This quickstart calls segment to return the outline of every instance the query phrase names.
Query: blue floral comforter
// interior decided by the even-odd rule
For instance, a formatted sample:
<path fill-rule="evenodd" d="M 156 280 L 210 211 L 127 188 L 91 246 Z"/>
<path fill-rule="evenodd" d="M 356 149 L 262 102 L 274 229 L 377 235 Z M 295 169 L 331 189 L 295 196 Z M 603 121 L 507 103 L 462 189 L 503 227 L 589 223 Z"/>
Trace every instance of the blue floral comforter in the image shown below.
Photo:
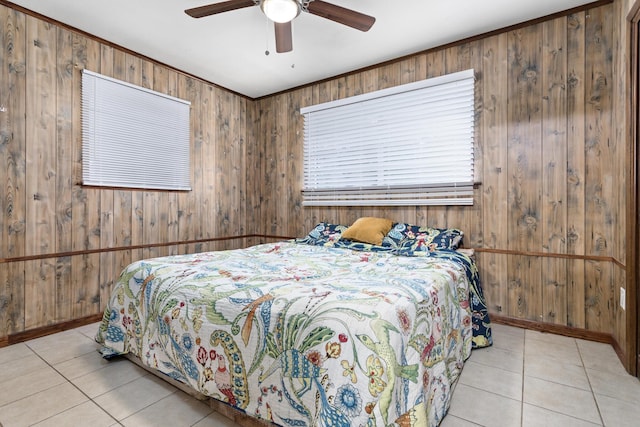
<path fill-rule="evenodd" d="M 281 426 L 435 426 L 444 418 L 449 405 L 451 389 L 471 351 L 473 335 L 469 268 L 476 265 L 462 254 L 424 257 L 394 255 L 389 253 L 284 242 L 234 250 L 150 259 L 133 263 L 124 270 L 116 284 L 96 338 L 106 355 L 133 353 L 142 363 L 255 417 L 269 420 Z M 488 345 L 490 336 L 479 341 Z"/>

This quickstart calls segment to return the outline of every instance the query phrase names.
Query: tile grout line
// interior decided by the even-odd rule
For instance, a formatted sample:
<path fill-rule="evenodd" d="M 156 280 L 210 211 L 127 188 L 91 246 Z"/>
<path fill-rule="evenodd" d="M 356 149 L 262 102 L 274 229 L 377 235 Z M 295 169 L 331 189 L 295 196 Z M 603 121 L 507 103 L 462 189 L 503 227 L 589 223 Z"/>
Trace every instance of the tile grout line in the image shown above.
<path fill-rule="evenodd" d="M 103 396 L 121 387 L 125 386 L 145 377 L 152 377 L 152 373 L 145 372 L 145 374 L 132 380 L 119 385 L 111 390 L 108 390 L 92 398 L 85 393 L 84 393 L 92 402 L 106 413 L 120 425 L 123 425 L 120 420 L 118 420 L 108 411 L 98 403 L 95 399 Z M 130 417 L 152 405 L 159 401 L 155 401 L 122 419 L 123 420 Z M 85 374 L 86 375 L 105 369 L 109 365 Z M 161 400 L 175 393 L 178 389 L 176 388 L 173 392 L 166 396 L 159 400 Z M 78 388 L 73 382 L 72 380 L 68 379 L 66 380 L 75 386 L 74 387 Z M 129 363 L 133 363 L 124 358 L 121 359 Z M 78 377 L 77 379 L 82 377 Z"/>
<path fill-rule="evenodd" d="M 483 392 L 497 396 L 501 398 L 502 398 L 517 402 L 521 402 L 522 400 L 512 398 L 512 397 L 505 396 L 505 395 L 486 390 L 487 389 L 479 388 L 479 387 L 467 384 L 461 384 L 466 387 L 471 388 L 475 390 Z M 456 415 L 456 417 L 461 418 L 461 416 L 460 415 Z"/>
<path fill-rule="evenodd" d="M 145 406 L 130 414 L 125 417 L 120 421 L 118 421 L 119 425 L 123 425 L 121 422 L 135 415 L 161 401 L 174 395 L 178 392 L 181 392 L 181 390 L 171 384 L 167 383 L 175 389 L 168 395 L 163 397 L 156 401 L 152 402 Z M 117 387 L 114 389 L 95 397 L 97 398 L 117 389 L 123 386 L 131 383 L 141 378 L 148 377 L 152 378 L 155 376 L 151 373 L 145 373 L 147 374 L 134 380 L 130 382 Z M 126 360 L 130 363 L 134 363 L 133 362 Z"/>
<path fill-rule="evenodd" d="M 43 391 L 46 391 L 58 386 L 62 385 L 64 383 L 59 383 L 61 384 L 55 384 L 45 389 L 37 391 L 22 397 L 19 399 L 12 401 L 6 403 L 2 405 L 0 405 L 0 408 L 7 406 L 25 399 L 35 395 Z M 27 346 L 32 353 L 40 359 L 49 367 L 51 367 L 41 356 L 28 346 Z M 0 427 L 2 427 L 2 425 L 0 422 Z M 11 361 L 7 362 L 5 363 L 10 363 Z M 40 369 L 46 369 L 44 367 Z"/>
<path fill-rule="evenodd" d="M 578 341 L 574 339 L 575 344 L 581 361 L 583 370 L 589 386 L 599 417 L 600 417 L 601 425 L 604 426 L 606 425 L 604 421 L 600 407 L 591 383 L 591 380 L 587 371 L 582 354 Z"/>
<path fill-rule="evenodd" d="M 169 384 L 176 389 L 171 393 L 154 402 L 153 402 L 148 405 L 129 415 L 121 420 L 123 421 L 129 418 L 158 403 L 170 397 L 179 393 L 182 393 L 187 396 L 193 397 L 174 386 Z M 217 412 L 208 406 L 211 411 L 206 415 L 202 418 L 196 421 L 192 426 L 198 423 L 206 418 L 214 412 Z M 151 373 L 147 375 L 152 375 Z M 121 423 L 119 422 L 121 426 Z"/>
<path fill-rule="evenodd" d="M 74 383 L 57 369 L 46 360 L 35 350 L 26 342 L 25 345 L 33 352 L 46 364 L 64 379 L 67 383 L 72 385 L 76 389 L 83 395 L 91 402 L 97 406 L 110 417 L 114 421 L 119 424 L 119 421 L 112 416 L 112 415 L 99 405 L 89 396 Z M 82 401 L 81 403 L 44 419 L 38 422 L 42 422 L 53 417 L 61 414 L 82 404 L 87 403 Z M 80 356 L 76 356 L 68 360 L 70 360 Z M 85 355 L 90 353 L 84 353 Z M 79 333 L 84 336 L 86 335 Z"/>
<path fill-rule="evenodd" d="M 86 397 L 90 401 L 94 404 L 109 416 L 119 427 L 124 425 L 118 420 L 109 412 L 97 402 L 96 403 L 95 399 L 113 390 L 110 390 L 100 394 L 92 398 L 75 384 L 72 379 L 68 378 L 52 365 L 48 362 L 35 350 L 25 342 L 25 344 L 29 349 L 32 352 L 39 358 L 48 366 L 51 368 L 63 378 L 64 378 L 66 382 L 70 384 Z M 125 385 L 129 384 L 135 381 L 140 378 L 151 375 L 150 373 L 146 373 L 142 377 L 136 378 L 117 387 L 114 390 Z M 63 413 L 80 405 L 76 405 L 61 412 L 53 415 L 40 421 L 41 422 Z M 130 414 L 127 418 L 143 410 L 158 402 L 154 402 L 150 404 L 132 414 Z M 69 360 L 77 358 L 92 352 L 88 352 L 80 355 L 75 356 Z M 105 366 L 89 373 L 85 375 L 99 371 L 107 367 Z M 75 331 L 91 340 L 92 338 L 78 331 Z M 178 389 L 176 388 L 170 395 L 174 394 Z M 83 402 L 79 404 L 87 403 Z M 66 362 L 63 361 L 59 363 Z M 94 351 L 98 351 L 97 349 Z M 132 362 L 126 361 L 130 363 Z"/>
<path fill-rule="evenodd" d="M 590 392 L 596 406 L 600 420 L 600 426 L 605 426 L 594 392 L 585 367 L 581 352 L 576 339 L 573 339 L 573 344 L 576 348 L 580 359 L 580 364 L 574 366 L 579 366 L 583 371 L 589 385 L 589 390 L 584 389 L 576 386 L 555 381 L 551 379 L 541 378 L 534 376 L 530 376 L 530 378 L 548 382 L 562 386 L 585 392 Z M 528 404 L 554 413 L 573 418 L 574 419 L 587 422 L 592 424 L 597 425 L 588 420 L 571 415 L 562 412 L 547 408 L 543 406 L 527 403 Z M 541 340 L 536 340 L 535 338 L 531 338 L 531 340 L 544 342 L 550 344 L 548 342 Z M 524 387 L 525 376 L 523 373 L 523 385 Z M 553 359 L 546 359 L 549 360 L 553 362 Z M 523 400 L 524 402 L 524 395 Z"/>
<path fill-rule="evenodd" d="M 95 397 L 89 399 L 93 402 L 105 412 L 112 418 L 115 419 L 115 417 L 109 412 L 94 400 L 108 393 L 126 385 L 133 383 L 141 378 L 148 377 L 152 378 L 155 376 L 149 372 L 145 372 L 145 375 L 128 382 L 120 385 L 112 390 L 107 391 Z M 171 385 L 174 390 L 168 395 L 162 398 L 143 407 L 131 414 L 130 414 L 121 420 L 116 419 L 116 423 L 120 426 L 123 426 L 122 421 L 129 418 L 153 405 L 164 399 L 174 395 L 181 390 L 168 383 L 167 384 Z M 212 413 L 210 413 L 205 416 L 197 421 L 194 425 L 198 423 L 208 417 Z M 83 333 L 78 331 L 81 334 L 93 340 L 93 338 Z M 92 372 L 94 372 L 105 368 L 101 368 Z M 123 361 L 127 359 L 123 357 Z M 132 362 L 127 360 L 127 362 L 132 363 Z"/>

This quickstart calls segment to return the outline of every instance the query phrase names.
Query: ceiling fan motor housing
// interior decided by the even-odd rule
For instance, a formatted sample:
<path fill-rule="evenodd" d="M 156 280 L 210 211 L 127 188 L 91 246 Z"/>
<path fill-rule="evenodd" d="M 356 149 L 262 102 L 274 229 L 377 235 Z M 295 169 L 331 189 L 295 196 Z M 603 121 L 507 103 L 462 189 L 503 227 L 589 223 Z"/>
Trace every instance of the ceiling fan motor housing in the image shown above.
<path fill-rule="evenodd" d="M 271 20 L 275 22 L 282 23 L 288 22 L 296 18 L 300 12 L 300 7 L 297 1 L 293 0 L 262 0 L 260 6 L 264 14 Z"/>

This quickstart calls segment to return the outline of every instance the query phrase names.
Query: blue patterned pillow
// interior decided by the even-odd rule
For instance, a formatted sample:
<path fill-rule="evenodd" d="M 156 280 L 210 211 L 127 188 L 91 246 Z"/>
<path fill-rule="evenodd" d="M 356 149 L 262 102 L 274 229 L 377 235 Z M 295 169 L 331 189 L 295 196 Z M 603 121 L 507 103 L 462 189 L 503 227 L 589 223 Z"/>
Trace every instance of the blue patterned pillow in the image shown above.
<path fill-rule="evenodd" d="M 341 234 L 349 227 L 344 225 L 321 222 L 316 225 L 304 238 L 296 239 L 296 242 L 320 246 L 333 246 L 341 238 Z"/>
<path fill-rule="evenodd" d="M 403 223 L 396 223 L 382 241 L 382 245 L 413 252 L 420 251 L 427 251 L 431 252 L 443 249 L 454 250 L 458 248 L 463 238 L 463 232 L 457 229 L 441 229 L 428 227 L 424 227 Z"/>

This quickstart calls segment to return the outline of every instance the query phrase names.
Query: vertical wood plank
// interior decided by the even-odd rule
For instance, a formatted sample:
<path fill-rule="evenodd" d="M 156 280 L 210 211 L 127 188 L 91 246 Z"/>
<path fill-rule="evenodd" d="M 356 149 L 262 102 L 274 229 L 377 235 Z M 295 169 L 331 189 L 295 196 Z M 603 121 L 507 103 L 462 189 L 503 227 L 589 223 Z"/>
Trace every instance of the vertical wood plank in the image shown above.
<path fill-rule="evenodd" d="M 274 196 L 274 192 L 271 186 L 272 180 L 271 175 L 273 172 L 273 159 L 271 155 L 270 136 L 272 124 L 269 120 L 270 114 L 271 102 L 266 100 L 260 102 L 256 112 L 256 116 L 260 123 L 259 129 L 257 130 L 260 155 L 260 167 L 256 185 L 258 189 L 258 195 L 259 207 L 256 213 L 260 213 L 258 217 L 253 217 L 257 229 L 262 230 L 262 234 L 270 232 L 270 221 L 273 214 L 271 203 Z M 257 243 L 264 243 L 264 239 L 259 238 Z"/>
<path fill-rule="evenodd" d="M 245 212 L 244 208 L 246 201 L 246 182 L 244 178 L 246 151 L 246 101 L 234 95 L 231 100 L 232 111 L 231 109 L 232 134 L 234 135 L 230 148 L 231 159 L 233 159 L 230 171 L 230 182 L 231 184 L 229 201 L 231 209 L 230 228 L 220 235 L 245 234 L 245 229 L 244 222 Z M 236 248 L 241 241 L 233 242 L 233 247 Z"/>
<path fill-rule="evenodd" d="M 484 56 L 483 54 L 482 84 L 484 107 L 481 121 L 479 125 L 483 127 L 484 145 L 483 180 L 482 187 L 483 227 L 484 242 L 487 248 L 507 249 L 508 244 L 508 209 L 506 196 L 508 185 L 508 164 L 507 160 L 508 122 L 507 116 L 508 96 L 504 83 L 508 77 L 507 58 L 507 34 L 501 34 L 496 36 L 483 40 Z M 505 315 L 508 306 L 507 291 L 507 256 L 502 254 L 480 254 L 482 268 L 480 270 L 489 311 Z"/>
<path fill-rule="evenodd" d="M 510 215 L 508 229 L 509 249 L 524 251 L 539 251 L 542 245 L 541 232 L 540 188 L 530 184 L 541 180 L 541 66 L 541 37 L 539 24 L 510 32 L 508 49 L 509 69 L 508 98 L 512 103 L 508 112 L 508 154 L 510 186 L 508 192 L 508 199 Z M 509 280 L 509 315 L 536 321 L 541 320 L 542 312 L 541 266 L 540 259 L 515 256 L 508 268 Z"/>
<path fill-rule="evenodd" d="M 56 156 L 56 237 L 55 252 L 64 252 L 73 250 L 72 237 L 73 225 L 72 221 L 73 169 L 73 125 L 72 121 L 74 72 L 73 41 L 73 34 L 67 30 L 57 29 L 56 75 L 57 79 L 56 102 L 57 129 Z M 56 306 L 55 315 L 56 319 L 72 319 L 71 257 L 59 257 L 56 263 Z"/>
<path fill-rule="evenodd" d="M 100 254 L 89 254 L 85 256 L 85 265 L 87 266 L 83 274 L 87 278 L 84 287 L 86 290 L 87 298 L 85 306 L 81 316 L 87 316 L 100 313 L 101 307 L 100 268 Z M 90 187 L 87 191 L 87 205 L 86 210 L 88 219 L 87 223 L 88 227 L 87 244 L 89 249 L 93 250 L 101 247 L 101 197 L 100 190 Z M 90 69 L 100 69 L 101 61 L 101 46 L 98 41 L 91 39 L 87 39 L 86 48 L 86 67 Z M 74 92 L 73 98 L 75 102 L 74 107 L 74 129 L 81 129 L 81 93 Z M 80 73 L 76 71 L 74 75 L 79 83 L 81 76 Z M 78 83 L 75 83 L 74 88 L 77 91 Z M 78 132 L 80 140 L 81 142 L 81 133 Z"/>
<path fill-rule="evenodd" d="M 289 185 L 290 179 L 287 167 L 288 163 L 287 158 L 288 140 L 290 136 L 290 126 L 291 128 L 289 109 L 289 98 L 287 94 L 278 95 L 277 125 L 274 142 L 275 143 L 277 172 L 276 189 L 277 193 L 285 196 L 291 203 L 291 186 Z M 287 231 L 292 206 L 284 206 L 279 203 L 276 206 L 276 223 L 278 227 L 278 234 L 285 234 Z"/>
<path fill-rule="evenodd" d="M 246 211 L 247 183 L 244 171 L 249 167 L 253 168 L 254 164 L 247 164 L 247 128 L 248 124 L 247 113 L 247 100 L 236 96 L 234 99 L 234 114 L 237 118 L 236 124 L 237 128 L 237 141 L 232 148 L 235 165 L 233 171 L 234 189 L 234 196 L 232 200 L 232 206 L 234 206 L 234 222 L 236 229 L 236 233 L 242 235 L 247 234 L 246 227 Z M 239 241 L 240 247 L 246 247 L 243 241 Z"/>
<path fill-rule="evenodd" d="M 16 257 L 25 255 L 26 245 L 25 239 L 26 233 L 26 113 L 27 109 L 25 96 L 27 84 L 26 67 L 26 50 L 27 36 L 25 15 L 0 5 L 0 103 L 8 110 L 0 115 L 0 184 L 3 188 L 0 213 L 0 253 L 6 257 Z M 0 265 L 0 337 L 24 330 L 25 312 L 25 268 L 24 261 Z"/>
<path fill-rule="evenodd" d="M 191 224 L 194 239 L 202 239 L 202 207 L 198 200 L 203 194 L 203 167 L 205 160 L 202 153 L 203 145 L 204 120 L 201 107 L 202 103 L 201 99 L 204 83 L 195 79 L 191 79 L 191 87 L 189 100 L 197 106 L 196 111 L 192 118 L 194 125 L 192 129 L 193 139 L 192 163 L 193 177 L 193 190 L 189 196 L 189 209 L 192 213 Z M 193 245 L 189 245 L 189 252 L 202 252 L 202 243 Z"/>
<path fill-rule="evenodd" d="M 585 78 L 585 13 L 581 12 L 567 16 L 567 56 L 572 60 L 568 63 L 567 78 L 567 138 L 568 142 L 567 157 L 567 254 L 581 255 L 585 254 L 585 149 Z M 570 260 L 567 265 L 567 325 L 581 328 L 585 327 L 585 263 L 581 260 Z"/>
<path fill-rule="evenodd" d="M 168 202 L 169 208 L 167 214 L 167 241 L 171 242 L 175 242 L 179 240 L 179 228 L 178 230 L 179 223 L 178 219 L 179 215 L 178 196 L 178 192 L 170 192 L 168 195 Z M 172 70 L 168 70 L 168 94 L 175 97 L 178 97 L 178 73 Z M 168 255 L 175 255 L 179 253 L 179 247 L 175 245 L 168 248 Z"/>
<path fill-rule="evenodd" d="M 567 104 L 566 84 L 567 78 L 566 35 L 567 27 L 565 17 L 542 23 L 543 50 L 542 55 L 542 69 L 546 71 L 542 76 L 542 124 L 542 165 L 543 169 L 542 184 L 543 197 L 541 209 L 542 243 L 543 251 L 554 253 L 566 253 L 566 230 L 567 206 L 566 202 L 567 186 L 567 122 L 566 118 Z M 542 282 L 543 288 L 542 303 L 543 322 L 566 325 L 567 313 L 567 264 L 566 260 L 554 258 L 544 258 L 542 262 Z"/>
<path fill-rule="evenodd" d="M 218 186 L 218 182 L 215 175 L 217 163 L 215 153 L 215 149 L 217 138 L 215 124 L 217 121 L 214 111 L 216 105 L 214 92 L 215 88 L 209 85 L 203 85 L 203 92 L 201 96 L 201 102 L 200 106 L 202 118 L 202 143 L 201 154 L 204 160 L 202 163 L 202 194 L 199 200 L 201 207 L 201 216 L 203 237 L 208 238 L 217 236 L 217 216 L 214 203 L 218 200 L 214 192 Z M 213 244 L 211 249 L 215 249 L 217 245 Z"/>
<path fill-rule="evenodd" d="M 397 86 L 400 84 L 402 71 L 401 64 L 398 62 L 392 62 L 392 63 L 385 65 L 378 68 L 378 80 L 376 90 L 380 90 L 388 88 Z"/>
<path fill-rule="evenodd" d="M 28 172 L 26 176 L 27 203 L 26 210 L 26 254 L 33 255 L 47 254 L 55 250 L 56 232 L 55 204 L 56 194 L 56 146 L 56 89 L 55 62 L 57 39 L 56 29 L 50 24 L 29 16 L 26 18 L 27 46 L 27 86 L 33 89 L 26 92 L 26 116 L 29 121 L 26 132 L 26 165 Z M 26 263 L 25 312 L 25 329 L 43 326 L 52 322 L 56 308 L 55 261 L 45 260 Z"/>
<path fill-rule="evenodd" d="M 244 177 L 247 187 L 246 211 L 248 214 L 245 218 L 246 234 L 256 234 L 258 229 L 258 225 L 254 218 L 260 218 L 260 200 L 259 185 L 261 174 L 261 164 L 262 166 L 259 133 L 261 126 L 259 111 L 260 100 L 247 104 L 246 157 L 246 165 Z"/>
<path fill-rule="evenodd" d="M 111 248 L 115 246 L 115 234 L 114 189 L 100 189 L 100 248 Z M 115 256 L 114 252 L 105 252 L 100 254 L 99 266 L 100 306 L 100 312 L 105 309 L 109 299 L 113 285 L 120 273 L 119 268 L 115 263 Z M 113 66 L 114 62 L 113 53 L 113 48 L 105 45 L 100 45 L 100 73 L 107 76 L 113 76 Z"/>
<path fill-rule="evenodd" d="M 300 219 L 304 217 L 302 205 L 302 194 L 290 183 L 302 182 L 303 178 L 303 163 L 304 121 L 299 112 L 304 98 L 302 94 L 303 90 L 287 93 L 287 103 L 294 108 L 289 109 L 288 126 L 289 131 L 286 142 L 286 167 L 288 184 L 287 189 L 291 202 L 289 212 L 289 220 L 286 229 L 286 235 L 293 236 L 305 235 L 309 230 L 305 231 L 301 229 Z"/>
<path fill-rule="evenodd" d="M 96 249 L 100 247 L 100 197 L 99 190 L 80 186 L 82 171 L 81 103 L 81 69 L 100 70 L 100 45 L 95 41 L 74 33 L 73 40 L 73 48 L 74 64 L 77 69 L 73 72 L 74 82 L 71 93 L 72 101 L 72 128 L 78 130 L 71 139 L 74 185 L 72 192 L 72 216 L 74 225 L 72 229 L 72 244 L 73 250 L 83 250 Z M 73 300 L 72 313 L 73 319 L 97 313 L 100 309 L 100 254 L 87 254 L 71 257 L 71 283 Z"/>
<path fill-rule="evenodd" d="M 178 97 L 184 99 L 189 100 L 192 104 L 192 109 L 190 117 L 191 139 L 191 157 L 192 161 L 191 172 L 191 182 L 192 190 L 189 192 L 180 192 L 178 195 L 178 237 L 179 241 L 183 241 L 194 240 L 196 235 L 194 225 L 197 220 L 195 213 L 195 203 L 193 200 L 193 193 L 196 192 L 200 182 L 196 177 L 200 175 L 195 170 L 195 156 L 200 150 L 199 126 L 200 120 L 198 111 L 194 106 L 195 90 L 195 83 L 193 79 L 181 74 L 178 77 Z M 178 253 L 187 253 L 192 252 L 196 249 L 191 245 L 182 245 Z"/>
<path fill-rule="evenodd" d="M 587 78 L 585 82 L 585 93 L 587 102 L 585 103 L 586 131 L 585 136 L 586 152 L 585 167 L 586 219 L 585 230 L 590 239 L 587 245 L 588 253 L 594 255 L 611 255 L 612 248 L 609 240 L 615 233 L 612 210 L 617 204 L 614 198 L 625 194 L 613 188 L 613 172 L 609 166 L 613 164 L 611 133 L 612 128 L 611 115 L 612 48 L 611 39 L 612 33 L 611 20 L 602 7 L 587 11 L 590 18 L 585 23 L 585 65 Z M 587 286 L 586 293 L 586 326 L 591 330 L 606 332 L 612 332 L 611 311 L 615 304 L 613 297 L 611 267 L 590 262 L 585 264 Z"/>
<path fill-rule="evenodd" d="M 221 236 L 227 236 L 233 234 L 232 230 L 234 226 L 232 205 L 223 202 L 231 199 L 233 194 L 234 180 L 238 178 L 233 172 L 234 166 L 232 162 L 234 147 L 239 141 L 234 141 L 234 133 L 237 129 L 237 122 L 233 115 L 232 99 L 227 92 L 216 89 L 214 110 L 215 138 L 216 142 L 215 147 L 211 147 L 212 167 L 210 180 L 215 184 L 214 203 L 212 200 L 212 212 L 214 216 L 212 223 L 215 227 L 216 233 Z M 221 241 L 216 247 L 221 248 L 226 244 Z"/>

